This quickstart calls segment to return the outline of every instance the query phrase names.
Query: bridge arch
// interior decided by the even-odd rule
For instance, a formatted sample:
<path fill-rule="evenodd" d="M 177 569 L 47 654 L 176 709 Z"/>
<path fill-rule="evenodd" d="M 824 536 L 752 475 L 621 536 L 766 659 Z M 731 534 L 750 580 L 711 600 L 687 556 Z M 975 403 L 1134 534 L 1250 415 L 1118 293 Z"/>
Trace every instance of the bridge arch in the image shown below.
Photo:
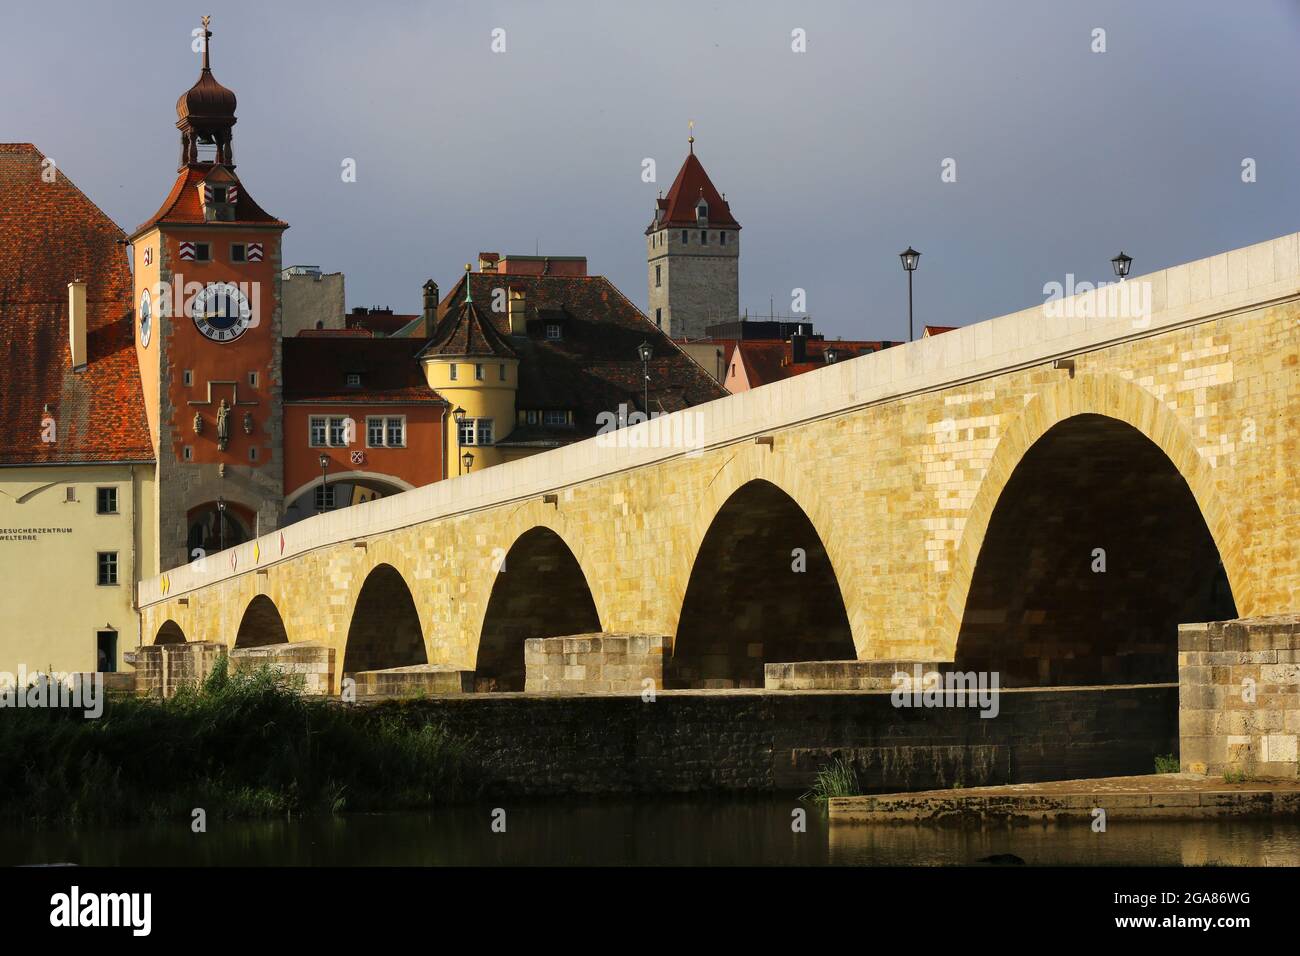
<path fill-rule="evenodd" d="M 1139 386 L 1110 374 L 1066 379 L 1039 392 L 1003 434 L 969 510 L 956 553 L 943 615 L 942 657 L 976 669 L 1000 670 L 1004 683 L 1100 683 L 1176 679 L 1176 622 L 1236 615 L 1251 603 L 1234 529 L 1214 483 L 1213 472 L 1172 410 Z"/>
<path fill-rule="evenodd" d="M 765 663 L 855 659 L 857 655 L 848 613 L 830 554 L 809 513 L 787 492 L 767 478 L 753 478 L 731 492 L 715 513 L 696 550 L 679 611 L 671 662 L 664 680 L 668 687 L 763 687 Z"/>
<path fill-rule="evenodd" d="M 824 548 L 836 581 L 844 581 L 840 569 L 846 566 L 846 540 L 827 504 L 827 497 L 816 490 L 814 482 L 804 475 L 814 474 L 823 468 L 823 462 L 793 460 L 782 451 L 779 436 L 774 446 L 742 445 L 713 478 L 699 498 L 699 504 L 685 532 L 684 547 L 673 543 L 676 569 L 667 584 L 665 623 L 667 635 L 678 635 L 689 584 L 705 539 L 725 506 L 741 488 L 755 481 L 764 481 L 778 488 L 811 523 L 813 531 Z M 865 656 L 868 629 L 866 625 L 867 605 L 859 599 L 858 590 L 839 593 L 848 614 L 853 643 L 858 657 Z M 665 507 L 681 504 L 665 502 Z"/>
<path fill-rule="evenodd" d="M 154 645 L 185 643 L 187 639 L 183 629 L 173 620 L 168 618 L 159 628 L 153 641 Z"/>
<path fill-rule="evenodd" d="M 343 652 L 342 674 L 347 674 L 429 663 L 421 619 L 414 596 L 403 575 L 392 564 L 381 562 L 372 567 L 366 575 L 354 601 Z"/>
<path fill-rule="evenodd" d="M 259 647 L 277 644 L 288 643 L 289 639 L 280 611 L 274 601 L 265 594 L 257 594 L 249 601 L 241 618 L 234 643 L 233 648 Z"/>
<path fill-rule="evenodd" d="M 516 536 L 506 552 L 496 554 L 489 564 L 490 594 L 485 604 L 475 658 L 476 690 L 518 691 L 524 689 L 524 641 L 528 639 L 602 631 L 601 619 L 590 585 L 577 555 L 555 526 L 559 521 L 536 524 Z"/>

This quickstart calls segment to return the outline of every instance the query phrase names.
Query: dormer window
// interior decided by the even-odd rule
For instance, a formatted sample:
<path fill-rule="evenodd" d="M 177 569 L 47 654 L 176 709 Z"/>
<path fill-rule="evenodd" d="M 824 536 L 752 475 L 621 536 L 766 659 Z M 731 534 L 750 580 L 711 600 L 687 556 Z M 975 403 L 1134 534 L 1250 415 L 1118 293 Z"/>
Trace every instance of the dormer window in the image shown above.
<path fill-rule="evenodd" d="M 708 204 L 702 197 L 695 207 L 697 222 L 699 226 L 703 227 L 708 222 Z"/>
<path fill-rule="evenodd" d="M 545 336 L 547 340 L 558 341 L 562 339 L 562 328 L 560 324 L 556 323 L 547 323 L 545 327 Z"/>
<path fill-rule="evenodd" d="M 197 185 L 206 221 L 233 221 L 235 217 L 235 204 L 238 198 L 238 187 L 233 184 L 221 184 L 202 182 Z"/>
<path fill-rule="evenodd" d="M 346 386 L 350 388 L 357 388 L 361 387 L 361 374 L 354 372 L 346 374 Z"/>

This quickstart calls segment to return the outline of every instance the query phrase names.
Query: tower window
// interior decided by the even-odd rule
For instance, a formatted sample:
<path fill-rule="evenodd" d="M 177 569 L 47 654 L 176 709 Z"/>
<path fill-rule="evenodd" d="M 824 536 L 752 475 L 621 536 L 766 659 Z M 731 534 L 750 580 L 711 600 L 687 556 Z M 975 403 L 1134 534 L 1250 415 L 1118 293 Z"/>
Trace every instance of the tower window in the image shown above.
<path fill-rule="evenodd" d="M 250 387 L 256 388 L 258 384 L 258 373 L 255 371 L 248 373 L 248 383 Z"/>
<path fill-rule="evenodd" d="M 187 461 L 191 461 L 193 458 L 193 446 L 184 446 L 183 451 L 183 460 Z"/>
<path fill-rule="evenodd" d="M 726 246 L 726 235 L 725 231 L 719 231 L 719 239 L 720 245 Z"/>
<path fill-rule="evenodd" d="M 681 230 L 681 240 L 683 244 L 689 244 L 689 234 L 687 230 Z"/>
<path fill-rule="evenodd" d="M 188 369 L 183 371 L 183 386 L 193 386 L 193 371 Z"/>
<path fill-rule="evenodd" d="M 258 456 L 258 449 L 255 447 L 250 447 L 249 452 L 249 457 L 250 461 L 256 461 Z"/>
<path fill-rule="evenodd" d="M 454 363 L 449 365 L 449 379 L 455 382 L 458 378 L 458 366 Z"/>
<path fill-rule="evenodd" d="M 207 262 L 211 261 L 211 247 L 210 243 L 204 242 L 196 242 L 194 245 L 194 261 Z"/>
<path fill-rule="evenodd" d="M 102 515 L 118 514 L 117 487 L 101 487 L 97 489 L 96 502 L 96 513 Z"/>
<path fill-rule="evenodd" d="M 662 327 L 662 308 L 656 308 L 655 313 L 655 319 L 657 327 Z"/>
<path fill-rule="evenodd" d="M 499 380 L 503 382 L 507 380 L 506 365 L 503 363 L 499 365 Z"/>
<path fill-rule="evenodd" d="M 702 245 L 707 244 L 707 231 L 700 231 L 700 241 Z"/>
<path fill-rule="evenodd" d="M 233 263 L 242 263 L 246 262 L 246 248 L 244 243 L 232 243 L 230 249 L 230 261 Z"/>
<path fill-rule="evenodd" d="M 655 269 L 655 283 L 656 287 L 661 287 L 661 266 L 656 264 Z"/>
<path fill-rule="evenodd" d="M 485 366 L 481 363 L 477 363 L 475 366 L 475 379 L 482 382 L 485 378 Z"/>
<path fill-rule="evenodd" d="M 101 586 L 114 586 L 118 584 L 118 554 L 115 550 L 111 552 L 97 552 L 97 584 Z"/>

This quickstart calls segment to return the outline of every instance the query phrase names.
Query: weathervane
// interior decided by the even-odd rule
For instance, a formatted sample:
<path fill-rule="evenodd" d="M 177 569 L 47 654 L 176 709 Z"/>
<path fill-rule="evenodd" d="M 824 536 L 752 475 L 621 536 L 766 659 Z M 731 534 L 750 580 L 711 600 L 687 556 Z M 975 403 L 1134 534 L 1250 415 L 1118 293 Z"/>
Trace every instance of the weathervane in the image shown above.
<path fill-rule="evenodd" d="M 210 15 L 205 15 L 201 17 L 201 22 L 203 29 L 203 59 L 202 70 L 210 70 L 209 55 L 209 42 L 212 35 L 209 28 L 211 17 Z"/>

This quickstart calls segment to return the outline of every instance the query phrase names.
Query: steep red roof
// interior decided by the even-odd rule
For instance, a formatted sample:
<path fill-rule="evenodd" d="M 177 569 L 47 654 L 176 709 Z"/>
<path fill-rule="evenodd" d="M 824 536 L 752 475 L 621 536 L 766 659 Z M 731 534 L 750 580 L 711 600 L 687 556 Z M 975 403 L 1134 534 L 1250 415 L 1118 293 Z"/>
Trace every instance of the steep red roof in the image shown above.
<path fill-rule="evenodd" d="M 657 200 L 658 208 L 664 211 L 662 217 L 651 223 L 645 232 L 649 233 L 665 226 L 683 226 L 694 227 L 696 223 L 696 206 L 700 197 L 704 198 L 708 206 L 708 224 L 713 227 L 722 226 L 740 228 L 738 222 L 732 217 L 729 207 L 712 183 L 699 160 L 692 150 L 681 168 L 666 197 Z"/>
<path fill-rule="evenodd" d="M 428 385 L 416 356 L 422 344 L 411 338 L 378 338 L 350 335 L 338 330 L 331 337 L 303 336 L 285 339 L 282 344 L 283 398 L 285 402 L 312 402 L 439 403 L 444 399 Z M 361 386 L 347 387 L 347 375 L 355 373 L 361 376 Z"/>
<path fill-rule="evenodd" d="M 203 209 L 197 186 L 202 183 L 216 170 L 226 168 L 212 164 L 201 163 L 190 165 L 181 170 L 171 190 L 158 211 L 143 223 L 132 233 L 133 238 L 160 223 L 175 224 L 205 224 Z M 287 228 L 288 224 L 265 212 L 240 184 L 238 200 L 235 205 L 235 218 L 232 224 L 223 220 L 222 224 L 275 226 Z"/>
<path fill-rule="evenodd" d="M 463 298 L 456 306 L 443 313 L 435 332 L 422 352 L 421 356 L 436 355 L 451 357 L 516 357 L 515 351 L 495 324 L 480 311 L 476 303 Z"/>
<path fill-rule="evenodd" d="M 952 331 L 958 327 L 948 326 L 926 325 L 923 330 L 923 337 L 928 337 Z"/>
<path fill-rule="evenodd" d="M 32 144 L 0 144 L 0 464 L 26 464 L 154 460 L 135 353 L 131 309 L 132 281 L 119 228 L 60 171 L 50 183 L 42 179 L 44 155 Z M 87 367 L 73 372 L 68 339 L 68 282 L 79 279 L 87 282 Z M 57 442 L 41 442 L 41 421 L 46 403 L 57 426 Z"/>

